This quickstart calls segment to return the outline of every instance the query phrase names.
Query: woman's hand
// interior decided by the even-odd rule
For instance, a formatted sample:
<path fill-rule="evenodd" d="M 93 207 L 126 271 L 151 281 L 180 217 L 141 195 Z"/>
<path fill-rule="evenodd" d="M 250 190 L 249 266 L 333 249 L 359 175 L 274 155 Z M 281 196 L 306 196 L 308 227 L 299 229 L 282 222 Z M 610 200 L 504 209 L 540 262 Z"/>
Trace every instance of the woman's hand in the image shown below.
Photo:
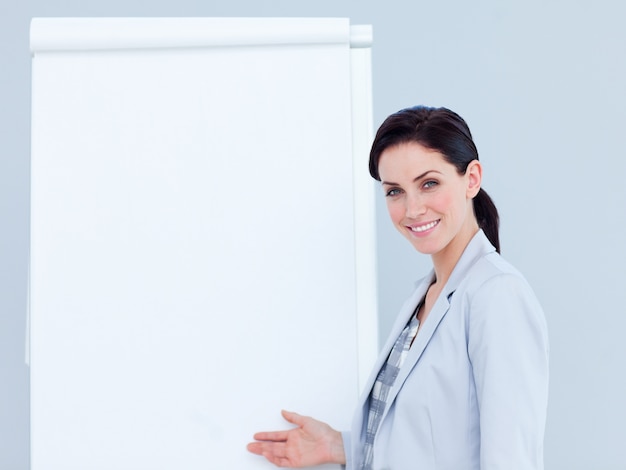
<path fill-rule="evenodd" d="M 282 416 L 289 422 L 298 427 L 287 431 L 265 432 L 259 432 L 254 435 L 255 442 L 248 444 L 247 449 L 252 453 L 264 456 L 267 460 L 279 467 L 299 468 L 329 463 L 345 464 L 345 455 L 341 433 L 335 430 L 325 423 L 321 422 L 310 417 L 302 416 L 292 412 L 282 411 Z"/>

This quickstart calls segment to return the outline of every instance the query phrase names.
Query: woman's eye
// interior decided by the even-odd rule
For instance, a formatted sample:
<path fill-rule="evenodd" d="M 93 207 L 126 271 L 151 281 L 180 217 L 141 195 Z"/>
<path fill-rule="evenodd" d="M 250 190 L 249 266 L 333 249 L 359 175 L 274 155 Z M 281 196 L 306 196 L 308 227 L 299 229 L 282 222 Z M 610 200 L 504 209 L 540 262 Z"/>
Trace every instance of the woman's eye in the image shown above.
<path fill-rule="evenodd" d="M 396 188 L 393 188 L 389 190 L 385 193 L 386 198 L 387 197 L 392 197 L 396 196 L 400 194 L 400 190 Z"/>
<path fill-rule="evenodd" d="M 426 189 L 430 189 L 438 185 L 438 182 L 433 180 L 429 180 L 429 181 L 424 182 L 423 187 Z"/>

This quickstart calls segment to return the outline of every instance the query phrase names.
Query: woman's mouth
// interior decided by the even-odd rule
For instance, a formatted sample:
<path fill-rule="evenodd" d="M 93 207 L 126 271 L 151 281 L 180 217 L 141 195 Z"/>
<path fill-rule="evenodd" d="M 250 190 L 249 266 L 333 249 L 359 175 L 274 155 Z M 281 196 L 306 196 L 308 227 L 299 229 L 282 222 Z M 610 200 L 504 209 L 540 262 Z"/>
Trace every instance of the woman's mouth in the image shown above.
<path fill-rule="evenodd" d="M 417 233 L 421 233 L 431 229 L 435 227 L 440 221 L 440 219 L 421 225 L 413 226 L 408 226 L 409 229 L 413 232 Z"/>

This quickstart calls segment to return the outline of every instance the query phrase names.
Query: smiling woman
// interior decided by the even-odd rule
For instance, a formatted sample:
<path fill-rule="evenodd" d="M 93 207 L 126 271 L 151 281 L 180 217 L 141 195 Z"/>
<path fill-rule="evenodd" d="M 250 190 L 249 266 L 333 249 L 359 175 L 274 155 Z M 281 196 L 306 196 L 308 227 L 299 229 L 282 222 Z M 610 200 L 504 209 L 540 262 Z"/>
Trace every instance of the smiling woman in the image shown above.
<path fill-rule="evenodd" d="M 395 150 L 401 144 L 419 145 L 425 153 L 429 151 L 437 153 L 447 162 L 455 167 L 459 175 L 465 175 L 468 169 L 478 164 L 478 152 L 467 124 L 459 115 L 450 110 L 443 108 L 436 109 L 424 107 L 416 107 L 398 112 L 388 117 L 378 131 L 376 139 L 372 146 L 370 158 L 370 175 L 380 181 L 380 161 L 383 154 Z M 482 172 L 479 164 L 478 173 L 478 192 L 473 194 L 473 208 L 478 223 L 498 252 L 500 252 L 499 235 L 499 217 L 495 205 L 484 189 L 480 187 Z"/>
<path fill-rule="evenodd" d="M 429 149 L 415 142 L 396 145 L 386 150 L 381 156 L 379 166 L 389 214 L 395 226 L 420 253 L 440 256 L 444 253 L 452 260 L 460 255 L 470 238 L 477 232 L 478 226 L 473 213 L 473 198 L 480 189 L 481 175 L 481 166 L 477 160 L 470 162 L 464 174 L 459 174 L 454 166 L 446 161 L 445 157 L 437 151 Z"/>
<path fill-rule="evenodd" d="M 419 252 L 430 255 L 434 266 L 404 305 L 371 374 L 356 411 L 351 432 L 340 433 L 315 419 L 285 412 L 283 416 L 297 428 L 282 432 L 258 433 L 248 449 L 280 466 L 297 467 L 327 463 L 344 463 L 347 469 L 442 470 L 543 470 L 543 444 L 548 392 L 548 337 L 543 311 L 525 278 L 499 255 L 498 216 L 494 203 L 481 187 L 482 167 L 468 127 L 462 118 L 446 108 L 414 107 L 391 115 L 378 130 L 370 155 L 370 174 L 381 181 L 392 223 Z"/>

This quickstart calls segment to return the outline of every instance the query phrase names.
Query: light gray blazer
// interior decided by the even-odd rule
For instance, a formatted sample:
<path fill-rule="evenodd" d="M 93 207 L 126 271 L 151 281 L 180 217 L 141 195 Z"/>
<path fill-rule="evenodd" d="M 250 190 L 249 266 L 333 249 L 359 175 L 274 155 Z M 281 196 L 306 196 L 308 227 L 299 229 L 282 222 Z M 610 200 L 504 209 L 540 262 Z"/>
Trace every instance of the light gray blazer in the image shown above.
<path fill-rule="evenodd" d="M 374 470 L 543 470 L 543 444 L 548 392 L 548 336 L 544 314 L 532 290 L 521 274 L 498 255 L 483 232 L 479 231 L 469 243 L 416 337 L 391 391 L 374 444 Z M 434 276 L 433 271 L 418 284 L 414 293 L 403 306 L 369 378 L 356 411 L 351 432 L 343 433 L 348 470 L 359 470 L 361 461 L 363 421 L 367 415 L 369 394 L 377 374 L 387 357 L 396 339 L 423 297 Z"/>

